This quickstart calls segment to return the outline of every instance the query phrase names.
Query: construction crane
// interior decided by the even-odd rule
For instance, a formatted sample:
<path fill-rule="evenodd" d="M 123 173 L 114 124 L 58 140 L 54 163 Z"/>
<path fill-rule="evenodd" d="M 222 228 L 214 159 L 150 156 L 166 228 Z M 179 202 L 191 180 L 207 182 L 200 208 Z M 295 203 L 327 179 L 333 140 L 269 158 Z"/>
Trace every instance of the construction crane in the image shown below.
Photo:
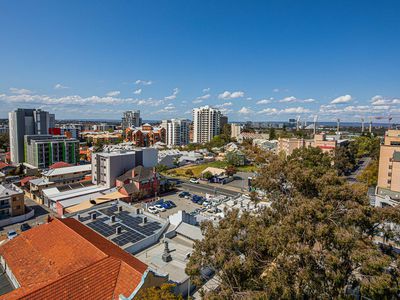
<path fill-rule="evenodd" d="M 393 119 L 392 115 L 389 115 L 385 116 L 375 116 L 374 118 L 377 120 L 383 120 L 387 119 L 388 121 L 388 128 L 391 129 L 391 120 Z"/>
<path fill-rule="evenodd" d="M 296 130 L 297 132 L 300 128 L 300 116 L 297 116 L 296 123 Z"/>
<path fill-rule="evenodd" d="M 361 122 L 362 126 L 361 131 L 363 134 L 364 130 L 364 118 L 361 118 Z"/>
<path fill-rule="evenodd" d="M 315 115 L 314 118 L 313 122 L 314 124 L 314 136 L 316 133 L 317 123 L 318 119 L 318 115 Z"/>

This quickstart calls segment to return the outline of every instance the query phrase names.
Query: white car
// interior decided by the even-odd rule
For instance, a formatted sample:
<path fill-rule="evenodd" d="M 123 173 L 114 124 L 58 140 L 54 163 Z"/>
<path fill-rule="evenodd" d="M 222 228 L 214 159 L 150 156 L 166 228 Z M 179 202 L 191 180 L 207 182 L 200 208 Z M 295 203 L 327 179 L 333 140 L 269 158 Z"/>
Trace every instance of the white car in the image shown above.
<path fill-rule="evenodd" d="M 194 178 L 191 178 L 189 182 L 193 184 L 199 184 L 200 183 L 198 179 Z"/>
<path fill-rule="evenodd" d="M 162 212 L 166 211 L 166 209 L 162 206 L 159 204 L 155 205 L 154 207 L 157 211 Z"/>
<path fill-rule="evenodd" d="M 159 212 L 158 211 L 154 206 L 151 206 L 147 208 L 148 212 L 155 214 Z"/>
<path fill-rule="evenodd" d="M 202 205 L 205 207 L 209 206 L 211 203 L 207 201 L 204 201 Z"/>

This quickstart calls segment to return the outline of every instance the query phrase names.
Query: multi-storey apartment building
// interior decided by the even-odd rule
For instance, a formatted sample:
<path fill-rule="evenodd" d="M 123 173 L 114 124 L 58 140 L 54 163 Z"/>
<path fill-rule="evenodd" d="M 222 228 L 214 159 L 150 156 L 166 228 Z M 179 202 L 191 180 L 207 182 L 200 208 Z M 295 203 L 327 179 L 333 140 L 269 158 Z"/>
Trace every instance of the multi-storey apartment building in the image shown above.
<path fill-rule="evenodd" d="M 20 108 L 16 110 L 9 113 L 9 123 L 10 139 L 11 161 L 14 163 L 20 163 L 24 162 L 24 135 L 39 135 L 48 134 L 49 128 L 53 124 L 54 116 L 45 111 L 38 109 L 20 109 Z"/>
<path fill-rule="evenodd" d="M 217 109 L 215 109 L 209 106 L 205 106 L 193 109 L 193 143 L 204 143 L 208 142 L 215 136 L 220 134 L 220 124 L 221 112 Z"/>
<path fill-rule="evenodd" d="M 42 169 L 47 168 L 54 163 L 61 161 L 72 164 L 76 164 L 79 160 L 79 141 L 76 139 L 69 139 L 64 136 L 40 135 L 25 135 L 25 162 L 32 166 Z"/>
<path fill-rule="evenodd" d="M 161 126 L 166 129 L 166 144 L 169 146 L 181 146 L 186 145 L 190 142 L 189 139 L 190 124 L 191 124 L 190 120 L 184 119 L 173 119 L 169 120 L 163 120 Z"/>
<path fill-rule="evenodd" d="M 156 166 L 158 161 L 158 150 L 154 148 L 140 148 L 136 150 L 127 152 L 123 151 L 115 152 L 110 152 L 92 153 L 92 182 L 97 185 L 103 185 L 107 187 L 114 187 L 116 178 L 129 170 L 134 168 L 137 166 L 143 166 L 147 168 Z"/>
<path fill-rule="evenodd" d="M 232 123 L 231 126 L 231 138 L 235 138 L 237 139 L 240 134 L 242 130 L 242 125 L 240 124 Z"/>
<path fill-rule="evenodd" d="M 140 110 L 136 110 L 132 111 L 125 111 L 123 114 L 121 125 L 123 131 L 124 130 L 127 128 L 134 127 L 138 127 L 141 125 L 142 121 L 140 117 Z"/>
<path fill-rule="evenodd" d="M 385 133 L 384 144 L 380 146 L 379 168 L 378 175 L 377 192 L 378 198 L 375 200 L 379 200 L 375 203 L 379 206 L 390 205 L 396 205 L 400 203 L 400 130 L 389 130 Z"/>
<path fill-rule="evenodd" d="M 25 212 L 24 199 L 24 195 L 23 191 L 16 186 L 12 184 L 4 184 L 0 186 L 0 219 L 3 219 L 20 215 L 23 215 Z"/>

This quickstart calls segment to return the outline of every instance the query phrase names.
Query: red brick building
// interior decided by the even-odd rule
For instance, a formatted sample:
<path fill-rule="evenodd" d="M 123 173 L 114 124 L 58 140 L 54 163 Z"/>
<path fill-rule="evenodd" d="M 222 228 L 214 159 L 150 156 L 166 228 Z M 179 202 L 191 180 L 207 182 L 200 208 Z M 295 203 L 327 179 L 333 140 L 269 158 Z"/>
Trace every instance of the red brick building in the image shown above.
<path fill-rule="evenodd" d="M 156 128 L 147 123 L 141 126 L 143 127 L 133 128 L 127 128 L 125 131 L 125 137 L 126 135 L 125 141 L 133 142 L 136 146 L 141 147 L 148 147 L 153 145 L 158 142 L 162 142 L 165 143 L 166 139 L 166 132 L 165 128 Z"/>

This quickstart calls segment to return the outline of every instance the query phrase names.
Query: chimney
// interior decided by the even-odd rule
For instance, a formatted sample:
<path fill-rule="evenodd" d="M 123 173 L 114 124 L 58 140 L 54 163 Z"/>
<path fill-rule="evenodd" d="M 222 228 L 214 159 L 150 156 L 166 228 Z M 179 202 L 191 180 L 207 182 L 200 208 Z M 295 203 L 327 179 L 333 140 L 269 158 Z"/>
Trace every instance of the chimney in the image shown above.
<path fill-rule="evenodd" d="M 164 251 L 162 255 L 162 260 L 165 262 L 170 262 L 172 259 L 168 246 L 168 243 L 165 239 L 164 244 L 165 246 Z"/>
<path fill-rule="evenodd" d="M 118 206 L 118 212 L 122 212 L 123 209 L 122 206 Z"/>
<path fill-rule="evenodd" d="M 115 221 L 115 215 L 111 215 L 113 216 L 110 216 L 110 223 L 114 223 Z"/>
<path fill-rule="evenodd" d="M 116 233 L 117 235 L 121 234 L 122 228 L 121 226 L 117 226 L 116 229 Z"/>
<path fill-rule="evenodd" d="M 145 215 L 142 219 L 142 223 L 145 224 L 147 223 L 147 218 Z"/>
<path fill-rule="evenodd" d="M 93 212 L 91 215 L 91 220 L 96 220 L 97 214 L 96 216 L 96 212 Z"/>

